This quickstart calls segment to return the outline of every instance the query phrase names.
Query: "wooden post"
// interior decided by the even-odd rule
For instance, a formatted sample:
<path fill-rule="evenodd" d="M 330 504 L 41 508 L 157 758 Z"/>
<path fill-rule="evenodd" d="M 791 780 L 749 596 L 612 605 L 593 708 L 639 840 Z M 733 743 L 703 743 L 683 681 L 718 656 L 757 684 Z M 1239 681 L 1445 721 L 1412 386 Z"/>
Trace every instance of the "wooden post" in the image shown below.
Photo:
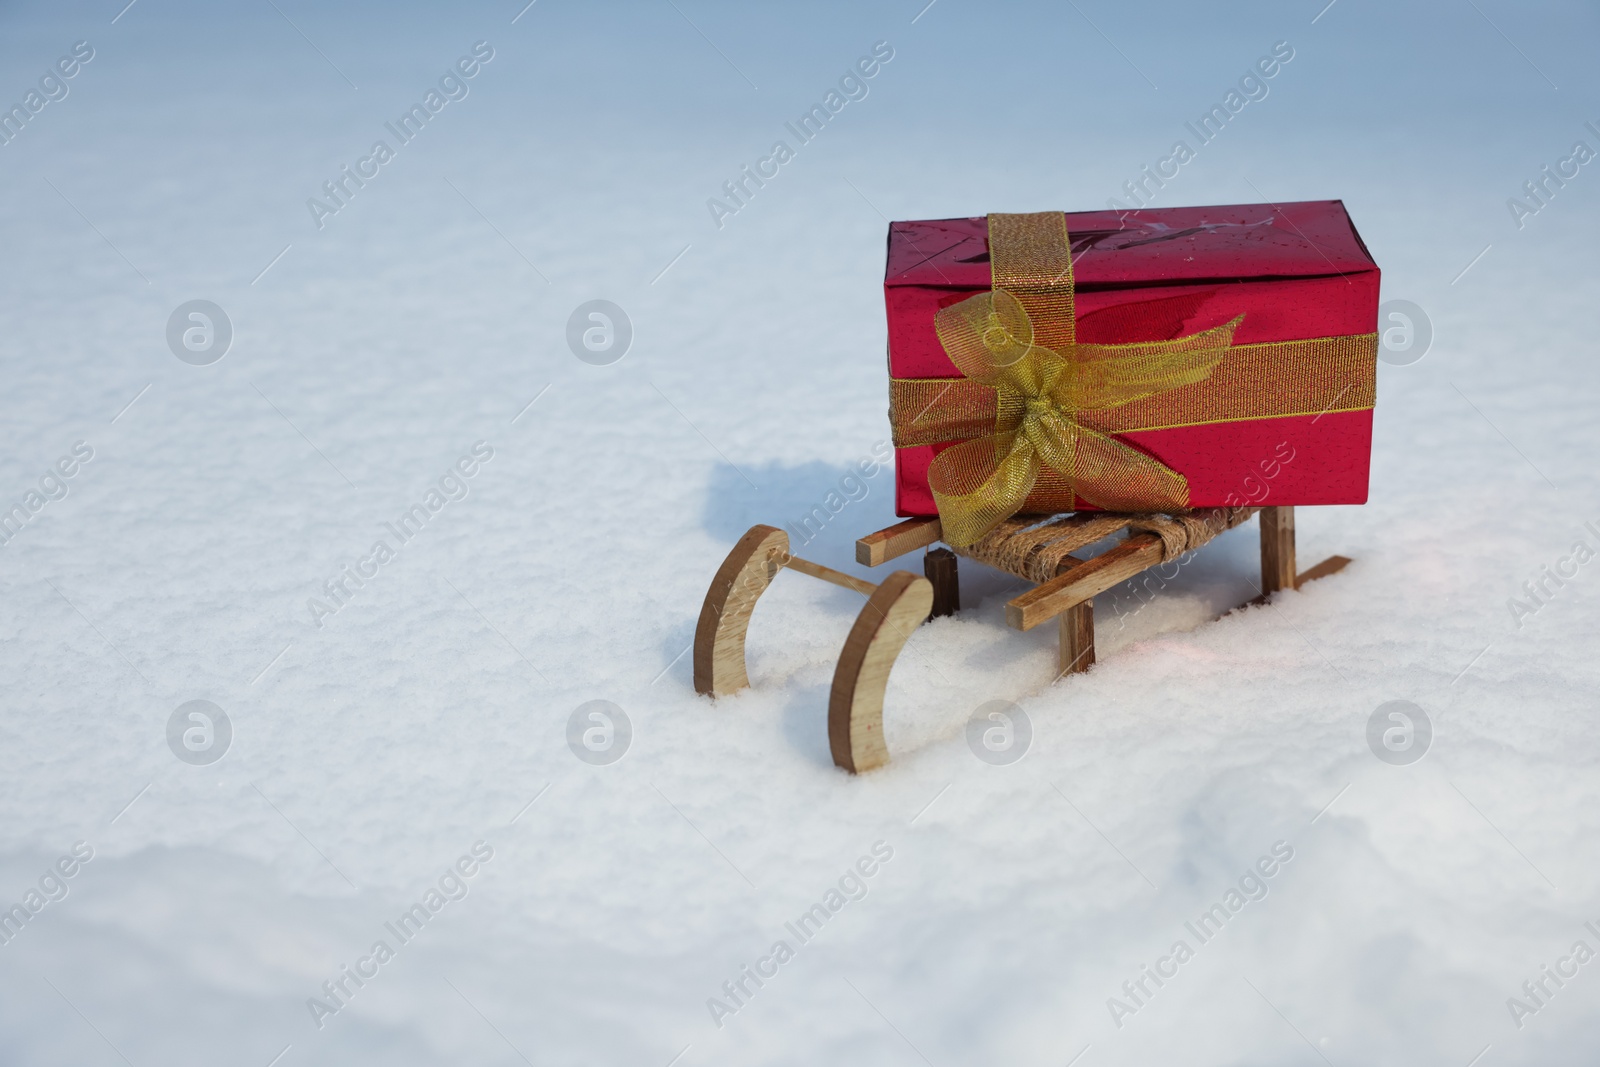
<path fill-rule="evenodd" d="M 934 592 L 931 617 L 950 616 L 960 610 L 959 585 L 956 554 L 946 548 L 928 550 L 924 562 L 925 575 L 932 584 Z"/>
<path fill-rule="evenodd" d="M 1095 663 L 1093 600 L 1089 599 L 1063 612 L 1059 617 L 1059 666 L 1058 677 L 1070 673 L 1085 673 Z"/>
<path fill-rule="evenodd" d="M 1260 509 L 1262 593 L 1268 596 L 1279 590 L 1297 588 L 1294 513 L 1293 506 L 1268 506 Z"/>

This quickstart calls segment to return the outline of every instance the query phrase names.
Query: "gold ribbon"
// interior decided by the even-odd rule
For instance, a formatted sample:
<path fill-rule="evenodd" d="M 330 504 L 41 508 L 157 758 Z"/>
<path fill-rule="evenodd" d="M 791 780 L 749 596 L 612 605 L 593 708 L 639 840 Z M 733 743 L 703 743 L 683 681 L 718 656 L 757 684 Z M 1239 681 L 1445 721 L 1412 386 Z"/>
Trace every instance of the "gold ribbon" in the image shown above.
<path fill-rule="evenodd" d="M 1070 246 L 1063 212 L 988 216 L 993 288 L 936 313 L 934 330 L 963 379 L 891 380 L 891 418 L 896 446 L 957 442 L 934 457 L 928 478 L 947 544 L 963 548 L 1018 511 L 1071 511 L 1080 500 L 1110 511 L 1182 511 L 1190 505 L 1185 477 L 1110 433 L 1296 414 L 1313 401 L 1331 401 L 1303 413 L 1371 407 L 1375 390 L 1376 334 L 1246 346 L 1231 345 L 1242 315 L 1221 326 L 1174 340 L 1111 345 L 1077 343 Z M 1344 388 L 1330 397 L 1330 387 L 1342 378 Z"/>

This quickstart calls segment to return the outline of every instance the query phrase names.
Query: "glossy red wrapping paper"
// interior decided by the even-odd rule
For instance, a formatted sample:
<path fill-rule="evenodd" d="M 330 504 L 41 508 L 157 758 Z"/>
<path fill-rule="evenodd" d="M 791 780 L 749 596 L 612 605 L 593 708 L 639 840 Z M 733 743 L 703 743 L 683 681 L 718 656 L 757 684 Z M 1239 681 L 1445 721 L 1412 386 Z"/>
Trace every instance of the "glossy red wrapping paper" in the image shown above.
<path fill-rule="evenodd" d="M 1080 342 L 1120 343 L 1171 339 L 1221 325 L 1243 313 L 1234 344 L 1370 334 L 1376 330 L 1380 273 L 1339 200 L 1282 204 L 1066 213 L 1072 245 L 1077 337 Z M 1191 506 L 1361 504 L 1367 499 L 1372 413 L 1369 409 L 1248 420 L 1119 434 L 1120 438 L 1187 477 Z M 890 223 L 885 289 L 891 378 L 951 378 L 960 375 L 934 335 L 935 312 L 991 287 L 986 217 Z M 901 516 L 936 515 L 927 477 L 933 457 L 944 445 L 896 448 L 896 507 Z"/>

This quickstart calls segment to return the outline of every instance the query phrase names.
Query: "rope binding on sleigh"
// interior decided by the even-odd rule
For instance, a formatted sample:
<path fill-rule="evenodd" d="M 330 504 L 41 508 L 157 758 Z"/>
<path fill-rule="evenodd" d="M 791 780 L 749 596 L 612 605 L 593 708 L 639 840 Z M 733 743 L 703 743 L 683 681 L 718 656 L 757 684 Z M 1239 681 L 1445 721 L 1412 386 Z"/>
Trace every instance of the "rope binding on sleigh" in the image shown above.
<path fill-rule="evenodd" d="M 1175 514 L 1078 512 L 1056 517 L 1020 516 L 1004 520 L 979 542 L 954 550 L 959 554 L 1032 582 L 1044 583 L 1055 577 L 1063 560 L 1071 553 L 1125 530 L 1154 533 L 1162 542 L 1163 562 L 1173 560 L 1206 544 L 1223 532 L 1245 522 L 1260 509 L 1255 507 L 1216 507 Z"/>

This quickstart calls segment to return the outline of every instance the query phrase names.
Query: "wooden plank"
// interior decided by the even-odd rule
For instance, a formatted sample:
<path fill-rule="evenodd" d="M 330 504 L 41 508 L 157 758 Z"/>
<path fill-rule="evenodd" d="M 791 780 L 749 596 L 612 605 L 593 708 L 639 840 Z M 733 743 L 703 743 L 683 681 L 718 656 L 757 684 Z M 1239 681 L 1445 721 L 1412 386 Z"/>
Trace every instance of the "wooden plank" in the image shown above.
<path fill-rule="evenodd" d="M 877 584 L 858 578 L 826 566 L 792 556 L 783 559 L 783 566 L 870 597 L 878 589 Z"/>
<path fill-rule="evenodd" d="M 1066 674 L 1087 672 L 1095 661 L 1093 600 L 1089 599 L 1066 610 L 1059 617 L 1059 666 L 1058 677 Z"/>
<path fill-rule="evenodd" d="M 743 535 L 718 569 L 707 592 L 697 624 L 693 646 L 693 676 L 696 692 L 717 697 L 748 687 L 744 650 L 747 630 L 755 604 L 783 564 L 789 545 L 787 533 L 771 526 L 756 525 Z"/>
<path fill-rule="evenodd" d="M 1340 572 L 1353 561 L 1349 558 L 1338 555 L 1334 555 L 1311 568 L 1299 574 L 1296 580 L 1296 588 L 1302 586 L 1309 582 Z"/>
<path fill-rule="evenodd" d="M 933 603 L 933 586 L 927 579 L 904 571 L 891 572 L 864 606 L 848 636 L 836 668 L 830 694 L 828 728 L 830 748 L 835 764 L 852 773 L 860 773 L 886 764 L 889 758 L 882 731 L 882 708 L 887 679 L 897 657 L 910 635 L 926 620 Z"/>
<path fill-rule="evenodd" d="M 957 564 L 957 558 L 954 552 L 946 548 L 929 550 L 924 559 L 924 573 L 933 586 L 934 596 L 931 613 L 933 617 L 950 616 L 960 610 L 959 584 Z"/>
<path fill-rule="evenodd" d="M 1297 576 L 1295 588 L 1300 588 L 1308 583 L 1331 575 L 1341 571 L 1352 562 L 1351 558 L 1336 555 L 1328 558 Z M 1238 607 L 1225 614 L 1266 603 L 1272 594 L 1263 593 L 1247 601 Z"/>
<path fill-rule="evenodd" d="M 1259 509 L 1262 585 L 1263 594 L 1269 596 L 1278 590 L 1295 587 L 1297 577 L 1294 514 L 1293 506 L 1269 506 Z"/>
<path fill-rule="evenodd" d="M 876 566 L 922 547 L 936 543 L 943 536 L 939 518 L 912 518 L 858 539 L 856 543 L 856 558 L 858 563 L 867 566 Z"/>
<path fill-rule="evenodd" d="M 1006 605 L 1006 621 L 1012 628 L 1029 630 L 1123 581 L 1162 561 L 1162 542 L 1155 534 L 1141 533 L 1132 536 L 1106 552 L 1013 599 Z"/>

